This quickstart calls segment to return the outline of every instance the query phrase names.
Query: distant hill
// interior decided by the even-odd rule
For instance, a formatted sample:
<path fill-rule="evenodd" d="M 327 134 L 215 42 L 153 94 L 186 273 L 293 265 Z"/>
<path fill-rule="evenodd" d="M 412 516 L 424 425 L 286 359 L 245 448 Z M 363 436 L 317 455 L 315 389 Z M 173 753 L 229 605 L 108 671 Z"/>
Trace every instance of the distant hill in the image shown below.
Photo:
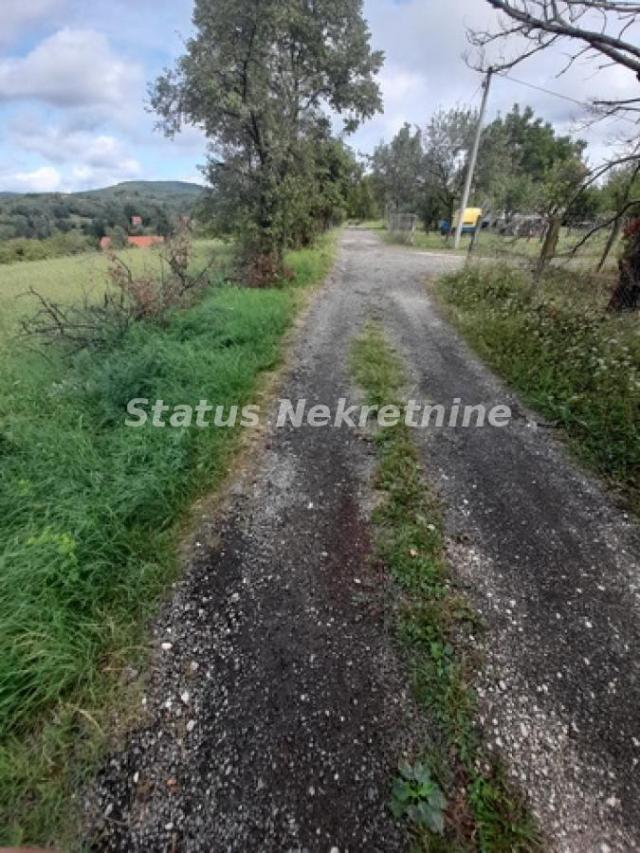
<path fill-rule="evenodd" d="M 105 188 L 81 192 L 72 194 L 93 197 L 114 198 L 119 199 L 133 197 L 156 198 L 178 196 L 187 196 L 196 197 L 202 194 L 204 187 L 193 183 L 177 181 L 129 181 Z"/>
<path fill-rule="evenodd" d="M 91 197 L 116 198 L 120 199 L 124 197 L 163 197 L 186 196 L 196 197 L 202 194 L 204 187 L 194 183 L 178 181 L 127 181 L 111 186 L 90 190 L 77 191 L 72 193 L 27 193 L 0 191 L 0 200 L 28 197 L 48 198 L 53 197 Z"/>
<path fill-rule="evenodd" d="M 20 194 L 0 192 L 0 241 L 16 238 L 43 239 L 51 237 L 58 233 L 78 232 L 90 238 L 99 239 L 116 227 L 133 234 L 169 234 L 181 217 L 193 215 L 205 187 L 193 183 L 176 181 L 131 181 L 99 189 L 68 194 L 60 193 Z M 142 220 L 142 226 L 134 222 L 139 216 Z"/>

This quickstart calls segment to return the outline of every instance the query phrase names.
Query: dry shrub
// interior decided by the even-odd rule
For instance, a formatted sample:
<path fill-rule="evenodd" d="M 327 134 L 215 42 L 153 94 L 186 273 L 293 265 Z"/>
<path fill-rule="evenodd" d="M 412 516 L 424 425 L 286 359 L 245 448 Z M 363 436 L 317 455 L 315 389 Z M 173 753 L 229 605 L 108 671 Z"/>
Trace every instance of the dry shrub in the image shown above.
<path fill-rule="evenodd" d="M 120 339 L 132 323 L 143 321 L 161 321 L 172 309 L 188 306 L 208 284 L 210 264 L 195 276 L 190 270 L 192 259 L 192 242 L 186 229 L 182 229 L 176 236 L 166 243 L 161 254 L 161 269 L 159 275 L 147 271 L 136 276 L 123 259 L 113 252 L 109 252 L 108 286 L 101 303 L 92 303 L 85 297 L 81 304 L 63 306 L 48 299 L 32 288 L 29 292 L 38 299 L 39 307 L 36 314 L 22 323 L 23 333 L 31 337 L 35 336 L 46 345 L 62 343 L 67 350 L 73 352 L 86 348 L 103 348 Z"/>
<path fill-rule="evenodd" d="M 295 273 L 289 268 L 285 266 L 277 255 L 273 254 L 263 253 L 255 256 L 248 261 L 245 274 L 248 287 L 261 288 L 271 287 L 277 284 L 287 281 L 292 281 L 295 277 Z"/>

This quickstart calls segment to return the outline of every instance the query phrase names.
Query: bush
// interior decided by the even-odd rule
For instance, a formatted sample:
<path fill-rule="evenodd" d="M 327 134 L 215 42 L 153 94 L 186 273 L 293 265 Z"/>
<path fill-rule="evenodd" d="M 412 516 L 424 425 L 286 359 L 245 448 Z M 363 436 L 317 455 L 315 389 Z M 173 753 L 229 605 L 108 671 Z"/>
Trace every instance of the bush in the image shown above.
<path fill-rule="evenodd" d="M 83 236 L 79 231 L 71 231 L 67 233 L 59 233 L 50 238 L 41 240 L 21 238 L 0 242 L 0 264 L 10 264 L 25 261 L 47 260 L 52 258 L 88 252 L 97 248 L 95 241 Z"/>
<path fill-rule="evenodd" d="M 192 270 L 193 245 L 186 232 L 180 232 L 163 246 L 160 276 L 151 270 L 135 275 L 119 254 L 109 253 L 108 287 L 101 302 L 92 301 L 87 294 L 81 305 L 62 305 L 49 299 L 31 287 L 30 293 L 39 300 L 39 308 L 35 315 L 21 323 L 25 334 L 37 338 L 46 345 L 61 344 L 72 354 L 86 348 L 93 349 L 109 347 L 118 342 L 133 323 L 145 320 L 161 321 L 174 309 L 187 306 L 209 283 L 208 273 L 215 259 L 195 275 Z"/>

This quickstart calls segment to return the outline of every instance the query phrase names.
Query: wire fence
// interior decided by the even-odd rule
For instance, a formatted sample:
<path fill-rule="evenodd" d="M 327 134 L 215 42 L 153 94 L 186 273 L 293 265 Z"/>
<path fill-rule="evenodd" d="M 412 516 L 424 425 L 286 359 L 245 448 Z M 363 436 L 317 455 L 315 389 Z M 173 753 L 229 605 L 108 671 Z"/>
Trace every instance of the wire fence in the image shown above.
<path fill-rule="evenodd" d="M 386 217 L 386 228 L 392 236 L 395 241 L 411 245 L 415 244 L 416 235 L 418 226 L 418 216 L 410 213 L 401 213 L 388 211 Z"/>

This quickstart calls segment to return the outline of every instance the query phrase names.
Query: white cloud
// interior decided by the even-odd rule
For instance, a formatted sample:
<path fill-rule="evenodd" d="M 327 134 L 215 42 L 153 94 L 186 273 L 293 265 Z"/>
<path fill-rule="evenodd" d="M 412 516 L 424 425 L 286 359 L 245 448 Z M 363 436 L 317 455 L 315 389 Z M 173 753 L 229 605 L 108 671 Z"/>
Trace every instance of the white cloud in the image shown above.
<path fill-rule="evenodd" d="M 56 164 L 76 164 L 102 170 L 116 170 L 131 174 L 137 174 L 140 170 L 140 163 L 131 155 L 128 144 L 108 133 L 97 133 L 73 127 L 47 125 L 43 126 L 35 116 L 19 116 L 9 127 L 9 140 L 20 150 L 37 154 Z"/>
<path fill-rule="evenodd" d="M 49 125 L 41 126 L 35 116 L 22 116 L 10 123 L 8 137 L 13 151 L 20 151 L 23 155 L 36 155 L 45 162 L 32 170 L 16 165 L 0 173 L 0 183 L 3 189 L 18 191 L 56 191 L 67 192 L 104 186 L 139 177 L 143 174 L 143 167 L 132 153 L 128 144 L 112 135 Z"/>
<path fill-rule="evenodd" d="M 111 168 L 98 168 L 85 164 L 70 165 L 66 168 L 58 168 L 51 166 L 39 166 L 31 170 L 0 171 L 0 190 L 14 192 L 57 192 L 66 193 L 104 187 L 140 177 L 142 170 L 140 165 L 135 159 L 116 164 Z"/>
<path fill-rule="evenodd" d="M 0 30 L 0 45 L 7 45 L 17 36 L 24 31 L 32 28 L 40 23 L 51 23 L 67 5 L 67 0 L 3 0 L 1 13 L 2 21 L 2 26 Z"/>
<path fill-rule="evenodd" d="M 12 174 L 0 175 L 0 180 L 4 190 L 18 192 L 52 192 L 59 191 L 62 186 L 62 177 L 59 171 L 52 167 L 44 166 L 29 172 L 19 172 Z"/>
<path fill-rule="evenodd" d="M 405 121 L 423 126 L 438 107 L 451 107 L 458 104 L 479 105 L 480 75 L 465 64 L 463 54 L 472 52 L 467 40 L 467 28 L 494 30 L 496 15 L 486 0 L 426 0 L 406 0 L 400 4 L 387 0 L 365 0 L 365 10 L 373 36 L 373 46 L 386 52 L 386 61 L 381 80 L 385 104 L 384 115 L 375 118 L 353 136 L 352 145 L 368 152 L 382 137 L 389 139 Z M 566 64 L 568 45 L 564 44 L 529 60 L 514 69 L 511 76 L 586 103 L 595 97 L 631 97 L 637 95 L 637 82 L 633 74 L 620 68 L 598 69 L 598 62 L 577 63 L 565 76 L 556 77 Z M 540 117 L 555 124 L 562 133 L 573 132 L 589 140 L 592 159 L 597 162 L 603 156 L 608 139 L 615 130 L 628 134 L 632 125 L 606 123 L 587 128 L 578 123 L 588 115 L 586 109 L 556 97 L 521 85 L 505 78 L 496 78 L 492 89 L 488 118 L 510 109 L 514 102 L 531 105 Z M 518 43 L 511 42 L 509 52 L 517 53 Z"/>
<path fill-rule="evenodd" d="M 55 106 L 64 108 L 105 104 L 116 105 L 129 99 L 134 91 L 138 93 L 142 76 L 140 66 L 136 63 L 129 63 L 113 53 L 106 37 L 96 31 L 66 28 L 45 39 L 24 58 L 11 58 L 0 61 L 0 101 L 21 100 L 37 100 Z"/>

